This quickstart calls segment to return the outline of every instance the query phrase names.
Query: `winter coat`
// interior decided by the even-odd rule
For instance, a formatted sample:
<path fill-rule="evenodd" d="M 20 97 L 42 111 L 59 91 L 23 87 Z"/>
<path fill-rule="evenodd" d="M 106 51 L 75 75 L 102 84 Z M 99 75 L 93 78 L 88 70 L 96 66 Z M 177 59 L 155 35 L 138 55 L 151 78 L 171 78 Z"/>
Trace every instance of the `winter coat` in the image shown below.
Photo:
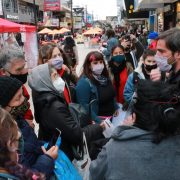
<path fill-rule="evenodd" d="M 99 112 L 98 103 L 98 91 L 96 85 L 91 82 L 86 76 L 82 76 L 78 82 L 76 88 L 76 97 L 77 103 L 81 104 L 82 105 L 88 110 L 89 106 L 89 104 L 92 100 L 96 100 L 91 104 L 91 116 L 92 120 L 96 122 L 96 123 L 100 123 L 101 121 L 101 120 L 98 116 L 98 110 Z M 114 98 L 114 103 L 115 109 L 118 109 L 118 107 Z"/>
<path fill-rule="evenodd" d="M 81 129 L 78 123 L 73 118 L 69 110 L 68 105 L 65 100 L 63 94 L 56 90 L 52 83 L 50 76 L 49 68 L 47 64 L 44 64 L 35 68 L 34 68 L 28 78 L 30 87 L 32 88 L 33 94 L 33 100 L 35 112 L 35 118 L 38 123 L 40 128 L 39 137 L 45 141 L 49 141 L 52 137 L 55 130 L 57 127 L 61 131 L 61 135 L 62 139 L 61 148 L 69 158 L 70 160 L 74 160 L 74 155 L 72 150 L 72 146 L 82 145 L 83 130 L 85 133 L 88 141 L 94 140 L 99 134 L 102 135 L 102 128 L 98 125 L 91 125 Z"/>
<path fill-rule="evenodd" d="M 101 180 L 99 179 L 108 180 L 161 180 L 159 179 L 168 180 L 179 180 L 180 174 L 179 168 L 180 166 L 180 135 L 173 136 L 169 137 L 158 144 L 152 143 L 153 137 L 153 133 L 131 126 L 118 126 L 114 131 L 111 139 L 103 148 L 96 160 L 91 162 L 90 171 L 91 180 Z"/>
<path fill-rule="evenodd" d="M 22 118 L 21 117 L 17 117 L 16 121 L 20 130 L 22 134 L 24 146 L 24 151 L 20 156 L 20 161 L 19 163 L 33 170 L 41 172 L 45 174 L 46 174 L 47 177 L 49 177 L 53 174 L 54 166 L 54 159 L 52 158 L 48 155 L 44 154 L 41 148 L 41 146 L 43 146 L 45 142 L 43 141 L 38 140 L 33 128 L 31 128 L 27 122 Z"/>
<path fill-rule="evenodd" d="M 131 102 L 133 95 L 135 91 L 135 87 L 137 82 L 134 81 L 138 80 L 134 78 L 136 72 L 137 76 L 137 78 L 140 79 L 146 79 L 144 74 L 142 70 L 142 64 L 138 64 L 140 65 L 129 75 L 125 85 L 124 91 L 123 95 L 124 95 L 125 102 L 127 102 L 129 104 Z M 165 81 L 165 72 L 161 72 L 161 81 Z"/>

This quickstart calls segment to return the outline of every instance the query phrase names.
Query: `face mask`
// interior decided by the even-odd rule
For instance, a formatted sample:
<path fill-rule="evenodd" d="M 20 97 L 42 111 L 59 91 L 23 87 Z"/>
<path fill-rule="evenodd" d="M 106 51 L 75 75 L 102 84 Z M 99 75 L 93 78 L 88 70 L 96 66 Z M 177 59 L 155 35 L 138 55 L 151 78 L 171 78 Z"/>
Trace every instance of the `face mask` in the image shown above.
<path fill-rule="evenodd" d="M 27 111 L 29 107 L 29 104 L 26 98 L 25 98 L 24 102 L 19 106 L 14 107 L 10 107 L 12 108 L 10 112 L 11 115 L 16 118 L 18 116 L 24 116 L 24 115 Z"/>
<path fill-rule="evenodd" d="M 55 69 L 61 69 L 63 64 L 63 59 L 60 55 L 60 57 L 58 57 L 51 59 L 51 62 Z"/>
<path fill-rule="evenodd" d="M 93 63 L 92 68 L 92 72 L 96 75 L 101 75 L 102 72 L 104 68 L 104 64 L 98 64 L 94 65 Z"/>
<path fill-rule="evenodd" d="M 22 82 L 24 85 L 27 81 L 27 79 L 28 73 L 24 74 L 17 75 L 9 73 L 10 75 L 10 77 L 15 78 Z"/>
<path fill-rule="evenodd" d="M 57 89 L 55 90 L 62 92 L 64 91 L 65 83 L 61 77 L 56 78 L 53 82 L 53 86 Z"/>
<path fill-rule="evenodd" d="M 147 71 L 150 72 L 151 72 L 152 69 L 156 69 L 157 68 L 157 64 L 152 65 L 148 65 L 144 64 L 146 65 L 144 66 Z"/>
<path fill-rule="evenodd" d="M 159 56 L 155 55 L 155 59 L 157 63 L 157 65 L 160 69 L 162 71 L 169 71 L 172 67 L 172 65 L 168 64 L 168 58 L 167 57 Z"/>
<path fill-rule="evenodd" d="M 125 56 L 123 55 L 116 55 L 118 56 L 114 56 L 110 59 L 113 59 L 111 60 L 120 64 L 125 61 Z"/>

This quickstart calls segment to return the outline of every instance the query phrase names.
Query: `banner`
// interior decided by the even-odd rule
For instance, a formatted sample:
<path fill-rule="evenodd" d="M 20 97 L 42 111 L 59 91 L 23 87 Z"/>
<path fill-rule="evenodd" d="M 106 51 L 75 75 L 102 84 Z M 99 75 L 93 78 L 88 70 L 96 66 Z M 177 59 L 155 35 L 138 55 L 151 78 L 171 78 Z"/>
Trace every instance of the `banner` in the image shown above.
<path fill-rule="evenodd" d="M 44 0 L 44 11 L 60 11 L 60 0 Z"/>

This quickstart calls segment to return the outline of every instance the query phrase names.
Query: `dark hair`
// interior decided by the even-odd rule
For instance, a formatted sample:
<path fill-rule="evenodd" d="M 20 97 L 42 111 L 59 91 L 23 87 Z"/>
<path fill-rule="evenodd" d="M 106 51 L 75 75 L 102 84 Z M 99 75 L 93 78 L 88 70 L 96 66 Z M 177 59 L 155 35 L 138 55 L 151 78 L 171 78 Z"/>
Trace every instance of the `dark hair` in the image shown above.
<path fill-rule="evenodd" d="M 114 37 L 115 35 L 115 33 L 113 29 L 108 29 L 107 31 L 106 29 L 106 34 L 109 40 L 110 37 Z"/>
<path fill-rule="evenodd" d="M 180 105 L 178 97 L 180 95 L 179 90 L 179 85 L 171 85 L 161 82 L 154 82 L 146 80 L 139 80 L 137 88 L 137 101 L 134 106 L 134 111 L 136 114 L 136 120 L 134 126 L 136 126 L 140 128 L 145 130 L 154 132 L 154 138 L 153 142 L 158 143 L 165 138 L 176 134 L 180 134 Z"/>
<path fill-rule="evenodd" d="M 160 34 L 157 39 L 158 40 L 165 40 L 166 46 L 168 49 L 172 51 L 172 53 L 179 52 L 180 52 L 180 29 L 178 28 L 172 28 L 172 29 L 165 31 L 161 33 Z"/>
<path fill-rule="evenodd" d="M 11 161 L 10 154 L 9 149 L 8 151 L 7 143 L 10 139 L 10 141 L 15 141 L 18 135 L 18 128 L 16 123 L 8 112 L 1 108 L 0 109 L 0 167 L 2 167 L 6 169 L 9 173 L 17 177 L 21 180 L 22 180 L 26 179 L 29 180 L 33 179 L 33 176 L 36 176 L 37 180 L 44 180 L 45 178 L 45 176 L 44 175 L 39 173 L 35 173 L 19 164 L 15 162 Z"/>
<path fill-rule="evenodd" d="M 142 56 L 143 58 L 144 61 L 148 56 L 155 56 L 156 52 L 155 50 L 147 49 L 145 49 Z"/>
<path fill-rule="evenodd" d="M 123 50 L 124 53 L 124 47 L 123 46 L 119 44 L 120 45 L 113 46 L 111 50 L 111 55 L 112 55 L 115 49 L 119 47 L 119 48 Z"/>
<path fill-rule="evenodd" d="M 83 65 L 83 71 L 81 75 L 82 77 L 82 75 L 86 75 L 90 80 L 94 79 L 92 75 L 92 71 L 90 67 L 91 67 L 91 60 L 90 60 L 92 57 L 97 61 L 103 60 L 104 68 L 102 74 L 103 75 L 108 78 L 109 78 L 109 74 L 107 69 L 106 66 L 103 55 L 101 55 L 103 54 L 97 51 L 91 51 L 93 52 L 89 52 L 86 57 Z"/>
<path fill-rule="evenodd" d="M 64 41 L 64 46 L 66 47 L 67 46 L 74 47 L 75 46 L 75 42 L 73 38 L 71 36 L 67 36 Z"/>

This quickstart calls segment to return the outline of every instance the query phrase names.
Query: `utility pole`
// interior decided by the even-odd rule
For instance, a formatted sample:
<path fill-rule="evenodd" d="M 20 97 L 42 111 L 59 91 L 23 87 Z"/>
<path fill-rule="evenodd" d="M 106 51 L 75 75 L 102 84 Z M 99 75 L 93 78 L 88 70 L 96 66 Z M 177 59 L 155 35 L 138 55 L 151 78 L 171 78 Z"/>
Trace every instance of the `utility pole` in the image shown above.
<path fill-rule="evenodd" d="M 72 36 L 74 32 L 74 25 L 73 12 L 73 0 L 71 0 L 71 27 L 72 25 L 71 30 Z"/>
<path fill-rule="evenodd" d="M 37 25 L 37 16 L 36 7 L 35 0 L 33 0 L 33 4 L 34 14 L 34 21 L 36 27 Z"/>

